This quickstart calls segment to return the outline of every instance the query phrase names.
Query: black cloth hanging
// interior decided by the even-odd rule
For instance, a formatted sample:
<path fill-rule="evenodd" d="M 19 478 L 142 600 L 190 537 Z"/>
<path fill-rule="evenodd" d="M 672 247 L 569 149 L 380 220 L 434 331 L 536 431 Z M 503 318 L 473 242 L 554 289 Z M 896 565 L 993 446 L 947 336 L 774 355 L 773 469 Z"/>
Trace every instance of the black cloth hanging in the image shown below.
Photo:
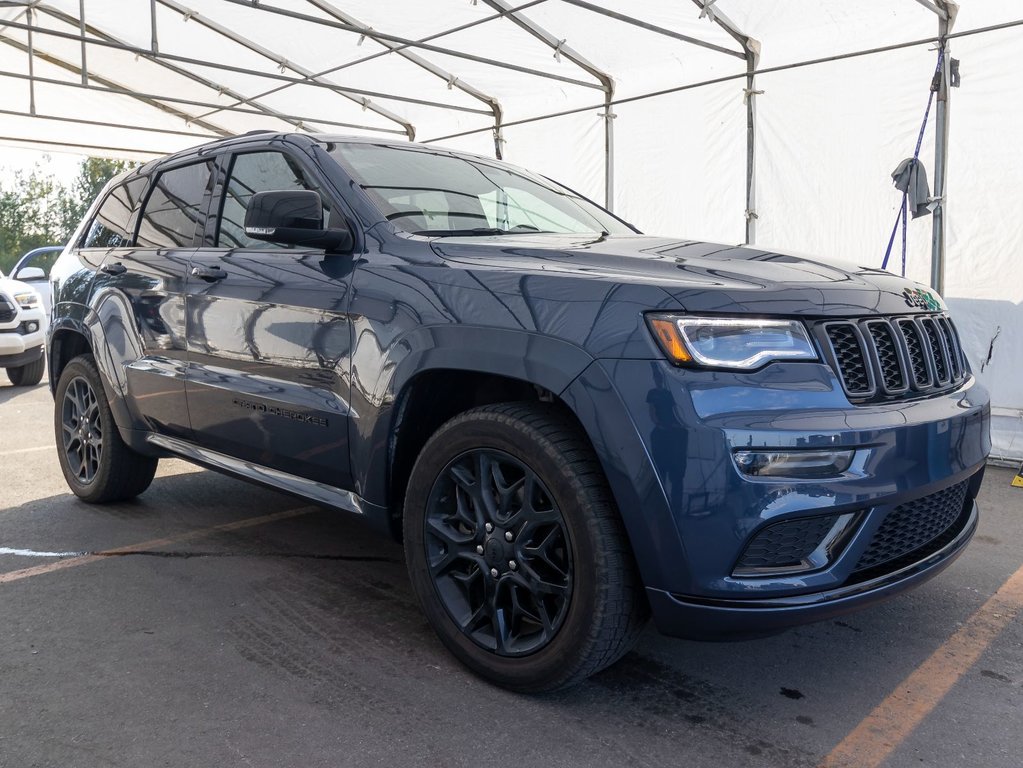
<path fill-rule="evenodd" d="M 930 191 L 925 167 L 918 158 L 907 158 L 901 162 L 892 174 L 892 178 L 897 189 L 907 194 L 909 209 L 913 218 L 928 215 L 932 212 Z"/>

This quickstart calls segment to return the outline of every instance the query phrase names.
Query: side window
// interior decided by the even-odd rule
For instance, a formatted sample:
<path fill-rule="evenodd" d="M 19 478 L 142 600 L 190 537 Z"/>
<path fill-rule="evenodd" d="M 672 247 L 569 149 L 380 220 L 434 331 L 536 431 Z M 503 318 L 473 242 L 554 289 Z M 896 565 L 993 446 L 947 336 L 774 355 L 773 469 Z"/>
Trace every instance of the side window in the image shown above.
<path fill-rule="evenodd" d="M 131 235 L 129 231 L 129 222 L 147 182 L 145 178 L 136 178 L 127 183 L 116 186 L 108 195 L 101 205 L 80 243 L 80 248 L 115 248 L 129 246 L 131 242 Z"/>
<path fill-rule="evenodd" d="M 264 191 L 291 190 L 309 190 L 320 192 L 319 186 L 298 163 L 286 155 L 278 152 L 255 152 L 236 155 L 233 159 L 228 183 L 226 187 L 221 209 L 216 245 L 221 248 L 270 249 L 281 249 L 294 247 L 248 238 L 244 231 L 245 210 L 249 200 L 254 193 Z M 323 204 L 323 220 L 326 226 L 330 220 L 330 206 L 325 196 L 320 193 Z"/>
<path fill-rule="evenodd" d="M 176 248 L 192 246 L 197 226 L 201 225 L 204 214 L 204 197 L 211 184 L 213 161 L 207 161 L 172 169 L 161 173 L 156 178 L 140 219 L 136 245 L 146 248 Z"/>

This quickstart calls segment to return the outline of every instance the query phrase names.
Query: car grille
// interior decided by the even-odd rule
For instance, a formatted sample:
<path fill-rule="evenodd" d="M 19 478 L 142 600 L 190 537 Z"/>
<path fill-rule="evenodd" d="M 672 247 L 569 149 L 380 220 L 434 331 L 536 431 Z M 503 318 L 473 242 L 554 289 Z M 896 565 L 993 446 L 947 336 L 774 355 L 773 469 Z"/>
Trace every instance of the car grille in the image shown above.
<path fill-rule="evenodd" d="M 7 301 L 4 297 L 0 296 L 0 323 L 7 323 L 13 321 L 16 314 L 16 310 L 14 306 Z"/>
<path fill-rule="evenodd" d="M 858 404 L 885 400 L 926 396 L 950 389 L 962 383 L 967 376 L 966 363 L 957 332 L 946 314 L 904 317 L 830 321 L 819 323 L 814 331 L 829 363 L 838 375 L 851 402 Z"/>
<path fill-rule="evenodd" d="M 736 576 L 761 574 L 781 570 L 807 570 L 806 561 L 822 542 L 838 520 L 839 515 L 824 515 L 787 520 L 765 527 L 751 540 L 733 572 Z"/>
<path fill-rule="evenodd" d="M 927 555 L 927 548 L 935 551 L 944 545 L 943 536 L 951 530 L 964 511 L 969 481 L 963 481 L 944 490 L 895 507 L 885 518 L 852 572 L 856 574 L 887 564 L 886 571 L 894 570 L 900 564 L 891 562 L 903 559 L 915 561 Z"/>

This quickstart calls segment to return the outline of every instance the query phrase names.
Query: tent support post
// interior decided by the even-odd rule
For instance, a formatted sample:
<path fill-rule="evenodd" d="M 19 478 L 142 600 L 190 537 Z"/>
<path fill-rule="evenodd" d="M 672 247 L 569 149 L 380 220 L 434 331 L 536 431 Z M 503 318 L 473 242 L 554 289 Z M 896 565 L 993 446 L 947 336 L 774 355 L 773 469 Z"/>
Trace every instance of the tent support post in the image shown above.
<path fill-rule="evenodd" d="M 605 208 L 613 212 L 614 202 L 614 139 L 613 122 L 616 117 L 613 111 L 613 90 L 607 90 L 605 94 L 604 114 L 605 128 Z"/>
<path fill-rule="evenodd" d="M 34 53 L 33 28 L 33 9 L 30 5 L 27 10 L 26 18 L 27 24 L 27 44 L 28 64 L 29 86 L 30 115 L 35 116 L 36 112 L 35 99 Z"/>
<path fill-rule="evenodd" d="M 753 245 L 756 241 L 756 225 L 757 221 L 756 200 L 756 102 L 755 74 L 759 57 L 758 46 L 743 44 L 746 49 L 747 72 L 745 100 L 747 121 L 746 130 L 746 184 L 745 207 L 745 245 Z"/>
<path fill-rule="evenodd" d="M 87 54 L 85 38 L 86 38 L 86 26 L 84 0 L 79 0 L 79 25 L 81 41 L 81 79 L 82 85 L 88 85 Z"/>
<path fill-rule="evenodd" d="M 948 36 L 954 23 L 958 7 L 954 2 L 939 0 L 939 4 L 944 14 L 939 16 L 939 48 L 943 53 L 936 103 L 934 185 L 934 196 L 936 203 L 932 215 L 932 243 L 930 285 L 940 295 L 944 294 L 945 284 L 946 242 L 946 222 L 945 209 L 947 194 L 947 169 L 948 151 L 950 76 L 951 70 L 950 47 Z"/>
<path fill-rule="evenodd" d="M 495 158 L 499 160 L 503 160 L 503 146 L 505 142 L 503 135 L 503 112 L 498 102 L 494 100 L 491 106 L 493 111 L 494 119 L 494 126 L 493 131 L 495 151 Z"/>
<path fill-rule="evenodd" d="M 156 4 L 156 0 L 150 0 L 151 22 L 151 50 L 154 54 L 158 53 L 157 15 Z"/>

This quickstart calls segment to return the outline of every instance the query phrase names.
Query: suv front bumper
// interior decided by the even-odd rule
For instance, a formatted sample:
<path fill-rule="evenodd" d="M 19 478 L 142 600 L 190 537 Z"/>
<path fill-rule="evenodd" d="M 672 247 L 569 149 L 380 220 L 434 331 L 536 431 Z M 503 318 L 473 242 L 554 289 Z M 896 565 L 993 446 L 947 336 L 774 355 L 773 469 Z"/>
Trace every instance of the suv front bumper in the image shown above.
<path fill-rule="evenodd" d="M 860 608 L 914 586 L 941 571 L 965 548 L 976 526 L 975 498 L 990 445 L 988 395 L 972 376 L 958 389 L 934 397 L 852 406 L 830 368 L 816 363 L 776 363 L 750 374 L 682 369 L 654 360 L 604 360 L 593 364 L 566 393 L 603 461 L 633 547 L 658 627 L 667 634 L 690 637 L 714 637 L 768 633 Z M 855 527 L 824 565 L 797 573 L 736 576 L 736 567 L 752 538 L 769 526 L 783 521 L 855 513 Z M 961 513 L 935 542 L 879 567 L 857 567 L 886 517 L 896 508 L 942 494 L 962 482 L 966 488 Z M 850 470 L 830 479 L 753 478 L 739 471 L 732 456 L 737 449 L 799 450 L 809 448 L 855 450 L 856 460 Z M 583 393 L 594 401 L 589 412 L 578 410 Z M 614 409 L 627 412 L 615 423 Z"/>

